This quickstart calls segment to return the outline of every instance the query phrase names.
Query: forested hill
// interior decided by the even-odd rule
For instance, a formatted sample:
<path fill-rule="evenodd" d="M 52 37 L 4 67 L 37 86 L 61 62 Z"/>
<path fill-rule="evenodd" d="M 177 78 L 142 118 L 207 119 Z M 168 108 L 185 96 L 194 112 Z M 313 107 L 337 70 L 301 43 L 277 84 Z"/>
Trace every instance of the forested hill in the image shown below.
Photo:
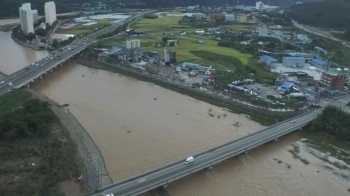
<path fill-rule="evenodd" d="M 146 4 L 147 7 L 165 7 L 186 6 L 197 5 L 206 6 L 219 6 L 224 5 L 226 4 L 226 0 L 136 0 L 138 1 Z M 277 6 L 287 6 L 295 4 L 297 1 L 295 0 L 260 0 L 267 5 L 269 3 L 270 5 Z M 228 4 L 232 6 L 233 5 L 237 5 L 237 1 L 241 5 L 255 6 L 255 5 L 258 0 L 227 0 Z M 319 2 L 324 0 L 298 0 L 299 3 L 300 2 Z M 122 0 L 125 2 L 131 2 L 133 1 L 127 0 Z"/>
<path fill-rule="evenodd" d="M 285 13 L 298 22 L 304 24 L 312 26 L 321 27 L 340 29 L 342 30 L 350 28 L 350 0 L 325 0 L 327 1 L 316 3 L 305 3 L 300 5 L 296 5 L 289 8 Z"/>
<path fill-rule="evenodd" d="M 44 3 L 50 0 L 0 0 L 0 18 L 13 17 L 18 17 L 19 15 L 19 7 L 20 7 L 22 3 L 31 3 L 32 10 L 33 9 L 37 9 L 39 13 L 39 15 L 44 15 Z M 57 13 L 70 12 L 68 11 L 72 11 L 66 6 L 59 0 L 55 0 L 56 7 Z M 74 1 L 76 0 L 71 0 Z"/>

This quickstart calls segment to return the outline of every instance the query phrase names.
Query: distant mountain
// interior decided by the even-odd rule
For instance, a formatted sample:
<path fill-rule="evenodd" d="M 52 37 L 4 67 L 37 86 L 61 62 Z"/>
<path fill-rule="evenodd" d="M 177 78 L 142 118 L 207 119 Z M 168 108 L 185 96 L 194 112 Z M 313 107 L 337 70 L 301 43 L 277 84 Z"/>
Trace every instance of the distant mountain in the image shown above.
<path fill-rule="evenodd" d="M 289 16 L 300 23 L 312 26 L 330 28 L 338 29 L 342 30 L 350 28 L 350 0 L 325 0 L 327 1 L 316 3 L 306 3 L 299 5 L 292 6 L 288 9 L 284 11 Z"/>
<path fill-rule="evenodd" d="M 225 5 L 227 1 L 229 5 L 237 5 L 238 2 L 240 4 L 238 5 L 243 5 L 254 6 L 258 0 L 205 0 L 135 0 L 146 4 L 147 7 L 165 7 L 186 6 L 196 5 L 209 6 L 216 6 Z M 324 0 L 261 0 L 264 4 L 268 5 L 279 6 L 287 6 L 292 5 L 297 3 L 295 2 L 320 2 Z M 134 2 L 131 0 L 124 0 L 124 2 Z"/>

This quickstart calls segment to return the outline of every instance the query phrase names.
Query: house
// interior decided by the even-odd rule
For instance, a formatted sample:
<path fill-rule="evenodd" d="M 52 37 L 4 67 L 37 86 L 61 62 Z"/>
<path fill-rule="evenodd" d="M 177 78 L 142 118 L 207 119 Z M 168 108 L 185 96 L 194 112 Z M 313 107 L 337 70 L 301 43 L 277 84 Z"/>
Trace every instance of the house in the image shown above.
<path fill-rule="evenodd" d="M 323 69 L 326 69 L 328 65 L 328 64 L 327 62 L 320 59 L 315 58 L 313 59 L 312 60 L 311 64 L 316 67 Z"/>
<path fill-rule="evenodd" d="M 264 63 L 268 65 L 270 65 L 278 62 L 277 59 L 274 58 L 270 56 L 266 55 L 262 55 L 260 58 L 260 62 Z"/>

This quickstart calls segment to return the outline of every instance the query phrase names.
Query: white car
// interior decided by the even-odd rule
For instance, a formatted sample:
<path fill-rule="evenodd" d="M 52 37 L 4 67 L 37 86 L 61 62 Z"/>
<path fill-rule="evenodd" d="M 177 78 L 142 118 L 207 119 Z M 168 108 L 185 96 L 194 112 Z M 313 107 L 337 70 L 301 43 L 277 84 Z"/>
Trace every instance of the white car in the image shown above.
<path fill-rule="evenodd" d="M 290 123 L 295 123 L 295 120 L 291 120 Z"/>
<path fill-rule="evenodd" d="M 111 194 L 107 194 L 106 196 L 114 196 L 114 194 L 112 192 Z"/>

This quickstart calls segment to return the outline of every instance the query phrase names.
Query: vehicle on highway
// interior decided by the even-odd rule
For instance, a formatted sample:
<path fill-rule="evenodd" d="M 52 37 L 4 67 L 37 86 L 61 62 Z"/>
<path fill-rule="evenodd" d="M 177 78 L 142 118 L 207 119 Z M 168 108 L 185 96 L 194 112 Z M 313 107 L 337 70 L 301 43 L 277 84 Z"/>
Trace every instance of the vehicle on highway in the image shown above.
<path fill-rule="evenodd" d="M 114 194 L 112 192 L 111 194 L 107 194 L 106 196 L 114 196 Z"/>
<path fill-rule="evenodd" d="M 4 84 L 4 81 L 2 81 L 1 80 L 0 85 Z"/>
<path fill-rule="evenodd" d="M 193 163 L 194 159 L 194 158 L 195 157 L 191 156 L 189 157 L 185 160 L 185 164 L 188 164 Z"/>
<path fill-rule="evenodd" d="M 13 86 L 12 82 L 9 82 L 8 84 L 9 86 Z"/>
<path fill-rule="evenodd" d="M 295 123 L 295 120 L 291 120 L 290 123 Z"/>

